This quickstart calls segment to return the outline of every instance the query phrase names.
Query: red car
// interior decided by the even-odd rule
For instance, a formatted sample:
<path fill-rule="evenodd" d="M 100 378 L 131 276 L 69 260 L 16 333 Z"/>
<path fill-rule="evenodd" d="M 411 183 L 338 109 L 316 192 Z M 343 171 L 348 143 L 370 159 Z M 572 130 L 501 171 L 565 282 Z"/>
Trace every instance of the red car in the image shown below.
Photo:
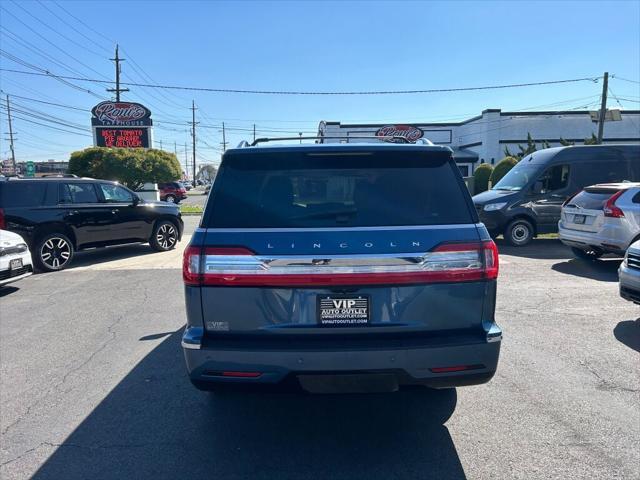
<path fill-rule="evenodd" d="M 178 203 L 182 200 L 187 198 L 187 192 L 185 187 L 179 182 L 168 182 L 166 183 L 159 183 L 158 188 L 160 192 L 160 200 L 165 201 L 171 203 Z"/>

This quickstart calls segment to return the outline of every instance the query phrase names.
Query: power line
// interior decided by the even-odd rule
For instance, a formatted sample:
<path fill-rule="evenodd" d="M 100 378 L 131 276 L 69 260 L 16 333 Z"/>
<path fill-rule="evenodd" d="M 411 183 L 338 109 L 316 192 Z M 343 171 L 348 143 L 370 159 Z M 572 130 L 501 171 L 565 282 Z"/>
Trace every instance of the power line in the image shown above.
<path fill-rule="evenodd" d="M 32 74 L 40 76 L 47 76 L 55 79 L 66 85 L 78 90 L 89 94 L 102 100 L 103 98 L 94 92 L 74 84 L 68 81 L 62 77 L 54 74 L 40 67 L 31 64 L 1 49 L 0 50 L 0 55 L 4 56 L 9 59 L 21 65 L 32 69 L 40 71 L 38 72 L 25 72 Z"/>
<path fill-rule="evenodd" d="M 85 45 L 74 40 L 68 37 L 62 33 L 58 30 L 57 30 L 47 23 L 43 21 L 14 1 L 16 0 L 10 0 L 14 5 L 19 8 L 28 15 L 44 26 L 69 42 L 79 47 L 84 49 L 89 52 L 100 57 L 103 55 L 89 48 Z"/>
<path fill-rule="evenodd" d="M 23 100 L 30 101 L 50 105 L 84 112 L 88 112 L 90 110 L 83 108 L 77 107 L 51 102 L 40 100 L 13 94 L 11 94 L 11 98 L 18 98 Z M 0 89 L 0 93 L 8 93 L 1 89 Z"/>
<path fill-rule="evenodd" d="M 25 23 L 11 12 L 5 8 L 1 8 L 3 10 L 33 33 L 42 39 L 47 43 L 55 48 L 79 64 L 91 71 L 101 76 L 106 78 L 104 75 L 81 61 L 42 35 L 37 31 Z"/>
<path fill-rule="evenodd" d="M 109 49 L 99 44 L 92 38 L 84 34 L 79 30 L 70 22 L 68 22 L 63 18 L 57 15 L 54 10 L 50 9 L 46 5 L 45 3 L 40 0 L 37 0 L 38 3 L 59 20 L 80 35 L 84 38 L 98 47 L 102 49 L 106 52 L 110 53 Z"/>
<path fill-rule="evenodd" d="M 581 78 L 546 81 L 484 86 L 432 89 L 400 90 L 358 91 L 304 91 L 270 90 L 226 89 L 221 88 L 180 86 L 143 83 L 121 82 L 122 85 L 150 88 L 221 93 L 258 94 L 265 95 L 298 95 L 321 96 L 368 95 L 420 94 L 470 91 L 504 89 L 559 84 L 573 83 L 587 81 L 597 83 L 600 77 L 585 77 Z M 68 80 L 81 81 L 95 83 L 115 83 L 115 82 L 83 77 L 64 76 L 56 75 L 60 78 Z M 45 74 L 18 70 L 0 68 L 0 71 L 30 75 L 42 76 Z"/>
<path fill-rule="evenodd" d="M 630 83 L 639 84 L 640 84 L 640 81 L 635 80 L 631 79 L 628 79 L 612 74 L 611 77 L 612 78 L 619 80 L 625 81 Z"/>

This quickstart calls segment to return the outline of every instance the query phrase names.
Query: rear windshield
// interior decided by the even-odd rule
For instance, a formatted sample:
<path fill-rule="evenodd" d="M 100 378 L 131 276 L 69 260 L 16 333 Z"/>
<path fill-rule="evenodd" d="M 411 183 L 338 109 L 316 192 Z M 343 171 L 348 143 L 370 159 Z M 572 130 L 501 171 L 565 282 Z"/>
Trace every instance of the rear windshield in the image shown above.
<path fill-rule="evenodd" d="M 318 153 L 289 152 L 254 155 L 246 153 L 226 157 L 212 191 L 203 226 L 213 228 L 281 228 L 424 225 L 472 223 L 473 219 L 459 177 L 459 173 L 446 154 L 421 154 L 400 152 Z"/>
<path fill-rule="evenodd" d="M 4 181 L 0 187 L 1 191 L 0 200 L 0 207 L 31 207 L 43 205 L 46 193 L 47 183 L 40 181 L 27 182 L 19 181 Z"/>
<path fill-rule="evenodd" d="M 576 206 L 584 209 L 597 210 L 603 209 L 605 202 L 619 190 L 613 189 L 586 189 L 579 193 L 568 202 L 567 206 Z"/>

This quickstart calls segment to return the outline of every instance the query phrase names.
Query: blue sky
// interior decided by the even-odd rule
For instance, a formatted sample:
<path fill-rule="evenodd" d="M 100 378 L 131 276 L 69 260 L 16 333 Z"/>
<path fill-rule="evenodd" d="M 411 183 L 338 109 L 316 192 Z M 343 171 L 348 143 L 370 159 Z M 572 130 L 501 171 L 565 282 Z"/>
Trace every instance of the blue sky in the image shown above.
<path fill-rule="evenodd" d="M 543 81 L 597 76 L 606 70 L 624 79 L 640 80 L 640 1 L 615 2 L 311 2 L 63 1 L 1 1 L 0 6 L 0 49 L 30 64 L 58 74 L 113 79 L 112 50 L 116 40 L 122 47 L 124 81 L 221 88 L 331 91 L 445 88 Z M 313 97 L 269 96 L 157 90 L 135 87 L 122 98 L 142 102 L 153 111 L 155 140 L 171 151 L 176 141 L 180 160 L 184 160 L 184 143 L 190 141 L 185 124 L 190 118 L 191 99 L 198 105 L 197 119 L 201 123 L 198 161 L 219 161 L 222 120 L 229 127 L 227 140 L 231 146 L 251 137 L 254 122 L 259 136 L 316 131 L 319 120 L 350 122 L 399 122 L 456 121 L 479 114 L 484 108 L 535 109 L 596 108 L 601 84 L 581 83 L 474 92 L 384 96 Z M 0 86 L 5 93 L 86 109 L 72 110 L 14 97 L 15 108 L 89 129 L 89 109 L 100 100 L 52 79 L 1 71 Z M 90 145 L 92 139 L 83 131 L 16 113 L 16 152 L 18 160 L 67 159 L 70 152 Z M 613 78 L 609 85 L 626 109 L 640 109 L 640 84 Z M 73 81 L 107 99 L 104 85 Z M 0 68 L 30 70 L 2 56 Z M 24 118 L 80 133 L 73 134 L 26 122 Z M 0 158 L 8 158 L 9 145 L 2 136 Z M 2 134 L 8 131 L 5 110 L 0 110 Z M 612 98 L 609 107 L 619 106 Z"/>

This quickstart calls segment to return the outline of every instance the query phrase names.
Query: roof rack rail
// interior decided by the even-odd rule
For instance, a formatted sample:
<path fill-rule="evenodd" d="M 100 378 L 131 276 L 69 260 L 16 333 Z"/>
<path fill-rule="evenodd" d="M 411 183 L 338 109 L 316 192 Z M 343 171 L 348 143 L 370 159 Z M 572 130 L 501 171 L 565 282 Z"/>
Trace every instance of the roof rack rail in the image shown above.
<path fill-rule="evenodd" d="M 388 140 L 400 141 L 407 144 L 412 143 L 407 138 L 398 135 L 380 136 L 369 136 L 364 135 L 360 136 L 307 136 L 285 137 L 272 137 L 256 138 L 250 145 L 248 142 L 244 141 L 239 144 L 237 148 L 241 148 L 249 146 L 255 146 L 261 143 L 276 141 L 312 140 L 335 139 L 345 140 L 347 144 L 351 139 Z M 428 144 L 433 145 L 428 139 L 418 139 L 422 140 Z"/>
<path fill-rule="evenodd" d="M 43 175 L 39 178 L 78 178 L 78 176 L 74 174 L 46 174 L 44 175 Z"/>

